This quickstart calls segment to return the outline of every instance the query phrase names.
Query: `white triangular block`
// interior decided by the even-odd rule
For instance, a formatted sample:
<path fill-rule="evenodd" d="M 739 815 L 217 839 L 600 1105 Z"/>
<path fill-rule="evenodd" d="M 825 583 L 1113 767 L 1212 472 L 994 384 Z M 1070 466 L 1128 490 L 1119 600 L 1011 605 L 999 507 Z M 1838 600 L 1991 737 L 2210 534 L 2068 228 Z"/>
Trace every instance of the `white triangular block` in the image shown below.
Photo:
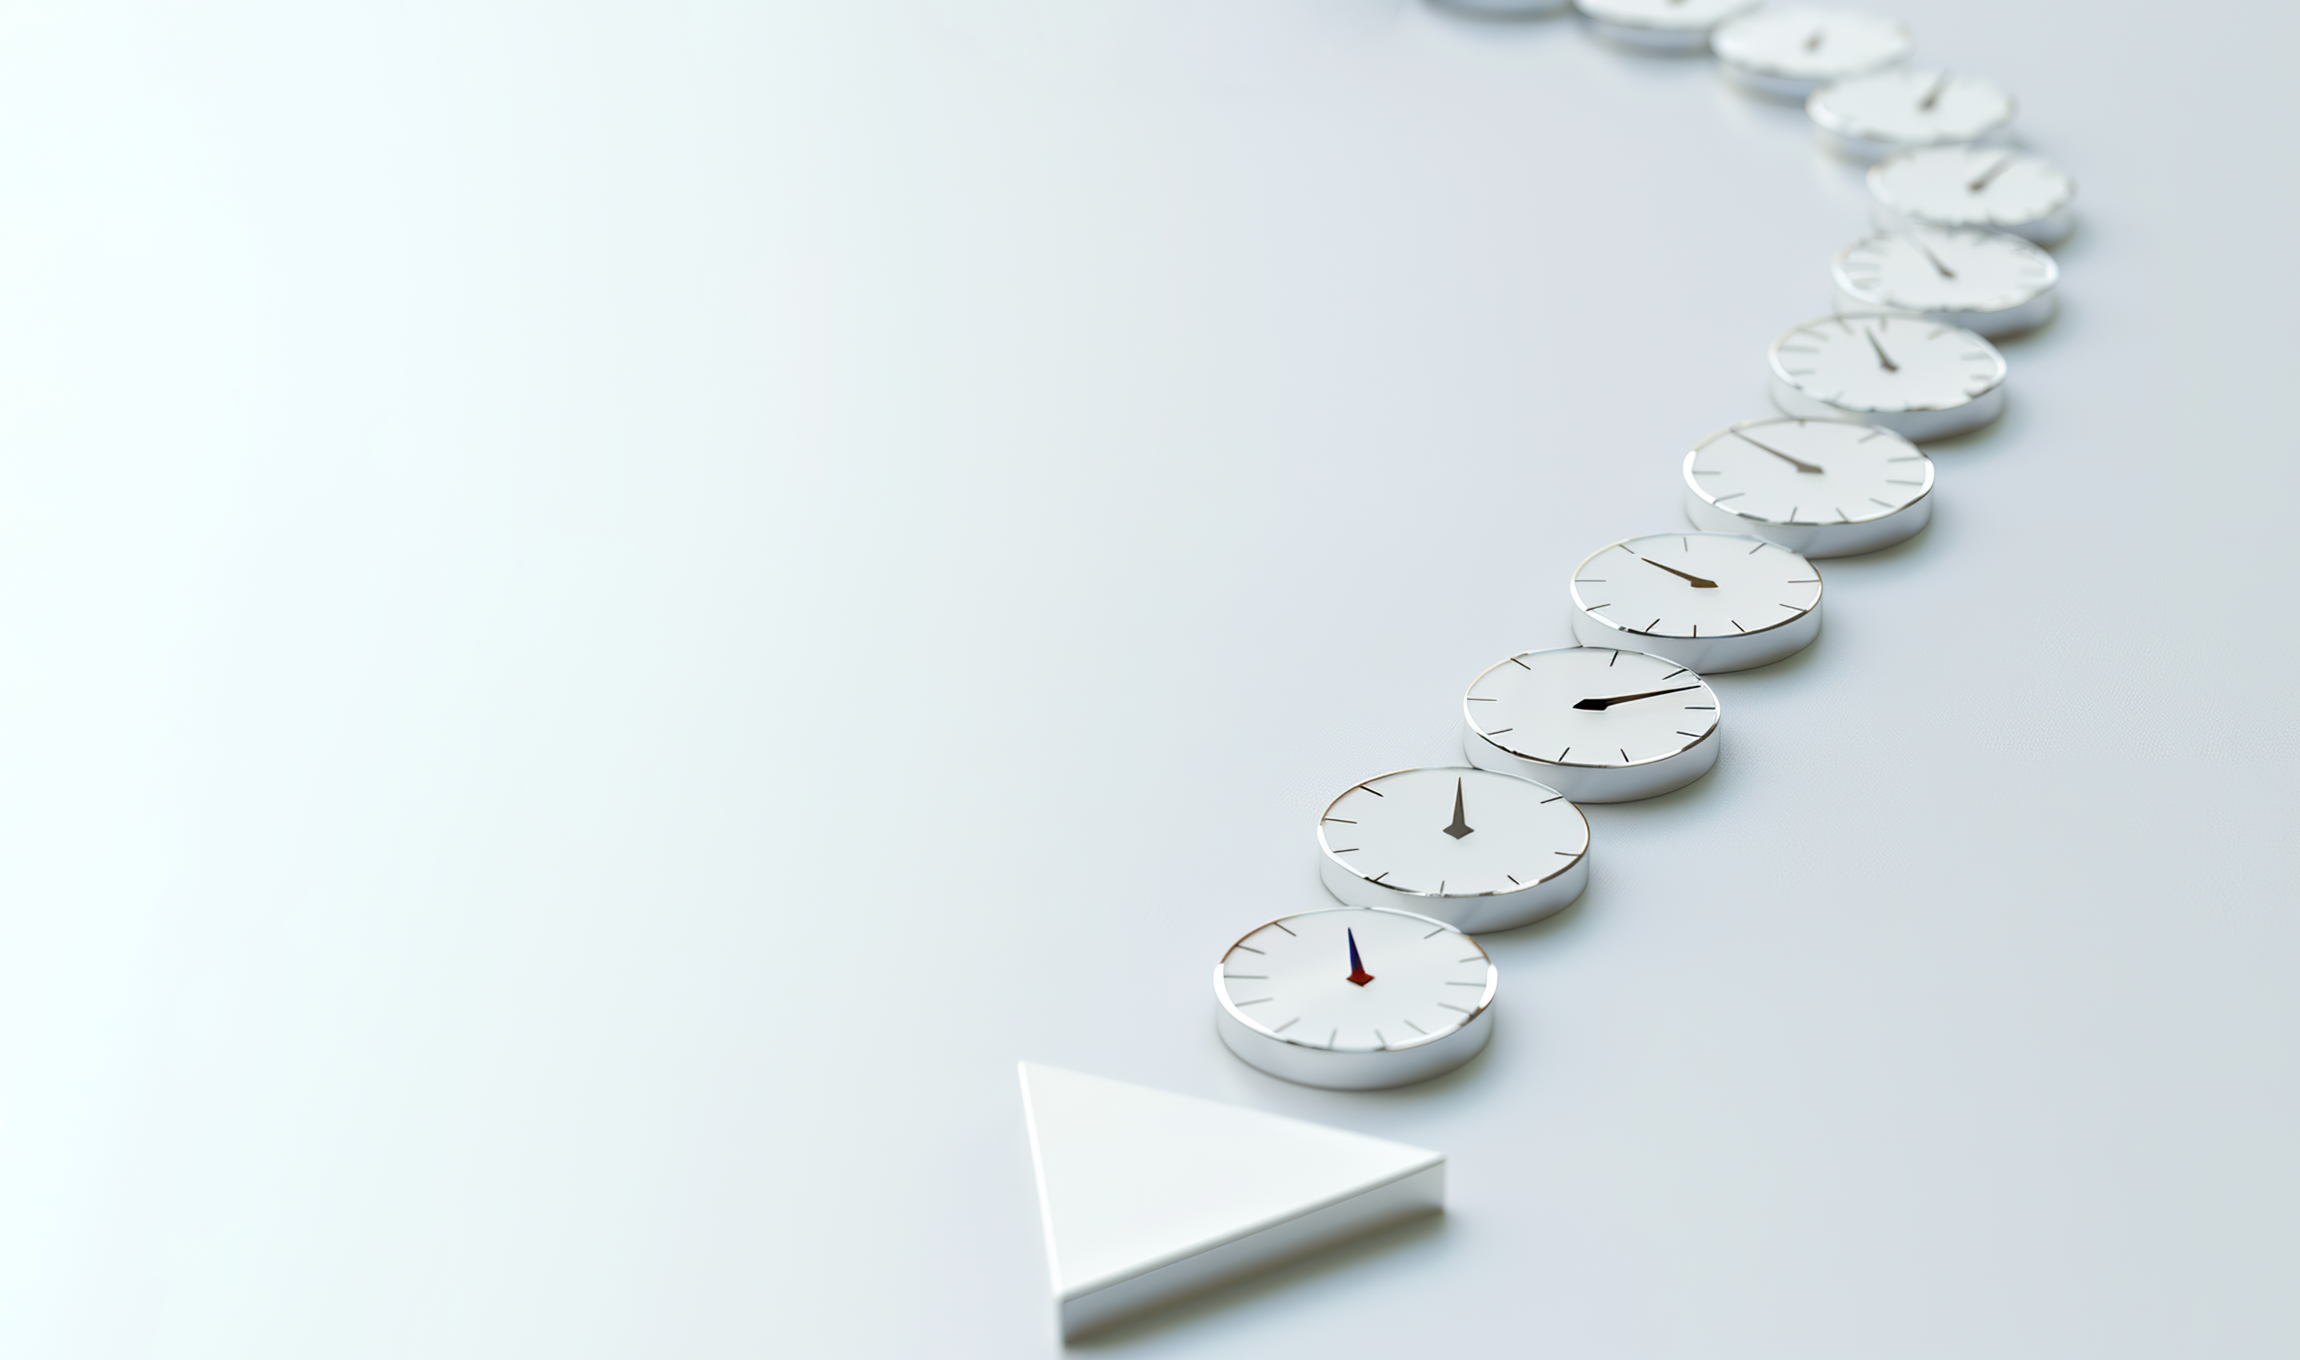
<path fill-rule="evenodd" d="M 1060 1328 L 1065 1338 L 1442 1208 L 1444 1159 L 1439 1153 L 1310 1123 L 1024 1062 L 1021 1077 Z"/>

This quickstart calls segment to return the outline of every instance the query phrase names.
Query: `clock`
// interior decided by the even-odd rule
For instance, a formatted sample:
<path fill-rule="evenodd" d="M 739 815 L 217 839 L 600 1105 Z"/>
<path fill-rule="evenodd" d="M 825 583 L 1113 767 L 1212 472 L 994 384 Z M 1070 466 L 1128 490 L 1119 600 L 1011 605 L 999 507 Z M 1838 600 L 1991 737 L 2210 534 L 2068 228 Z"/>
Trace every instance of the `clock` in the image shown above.
<path fill-rule="evenodd" d="M 2050 319 L 2057 303 L 2058 265 L 2042 247 L 2019 236 L 1996 231 L 1914 225 L 1865 237 L 1839 250 L 1832 273 L 1836 294 L 1849 311 L 1893 311 L 1919 315 L 1990 336 L 2026 331 Z"/>
<path fill-rule="evenodd" d="M 1401 769 L 1352 786 L 1329 804 L 1318 825 L 1321 879 L 1336 899 L 1357 907 L 1383 906 L 1418 912 L 1473 933 L 1514 928 L 1554 913 L 1576 900 L 1586 885 L 1589 836 L 1586 818 L 1564 795 L 1551 788 L 1475 767 Z"/>
<path fill-rule="evenodd" d="M 1592 32 L 1605 39 L 1628 47 L 1696 53 L 1708 49 L 1712 29 L 1721 21 L 1754 9 L 1760 0 L 1575 0 L 1575 6 Z"/>
<path fill-rule="evenodd" d="M 1933 462 L 1909 441 L 1883 428 L 1835 421 L 1777 418 L 1742 422 L 1707 436 L 1687 455 L 1683 465 L 1686 516 L 1701 529 L 1745 534 L 1774 542 L 1808 558 L 1848 556 L 1877 550 L 1912 536 L 1930 521 Z"/>
<path fill-rule="evenodd" d="M 1818 573 L 1803 556 L 1760 538 L 1743 534 L 1701 532 L 1644 536 L 1612 544 L 1586 558 L 1575 571 L 1571 586 L 1573 635 L 1585 646 L 1644 651 L 1705 674 L 1758 667 L 1783 659 L 1810 644 L 1819 633 L 1822 584 Z"/>
<path fill-rule="evenodd" d="M 1727 81 L 1750 93 L 1774 99 L 1803 101 L 1819 85 L 1877 71 L 1905 60 L 1914 46 L 1909 28 L 1896 20 L 1854 11 L 1806 8 L 1769 8 L 1730 19 L 1717 27 L 1710 39 Z"/>
<path fill-rule="evenodd" d="M 1271 921 L 1244 936 L 1227 950 L 1214 972 L 1218 1033 L 1234 1054 L 1263 1072 L 1305 1085 L 1351 1090 L 1394 1087 L 1438 1076 L 1473 1058 L 1489 1040 L 1499 974 L 1481 946 L 1458 928 L 1430 917 L 1386 908 L 1345 907 L 1314 910 Z"/>
<path fill-rule="evenodd" d="M 1535 781 L 1582 802 L 1617 802 L 1652 797 L 1692 782 L 1713 768 L 1720 746 L 1718 697 L 1708 684 L 1688 668 L 1658 655 L 1607 647 L 1572 647 L 1520 653 L 1488 669 L 1471 684 L 1464 700 L 1464 747 L 1473 765 Z"/>
<path fill-rule="evenodd" d="M 1810 321 L 1781 334 L 1770 350 L 1774 402 L 1785 414 L 1812 419 L 1852 420 L 1880 426 L 1913 440 L 1941 438 L 1985 425 L 2002 413 L 2007 366 L 2000 352 L 1971 330 L 1922 319 L 1873 313 L 1835 316 Z"/>
<path fill-rule="evenodd" d="M 1874 160 L 1906 148 L 1982 141 L 2000 136 L 2012 121 L 2017 108 L 2012 96 L 1985 82 L 1944 71 L 1897 67 L 1820 86 L 1807 100 L 1807 109 L 1825 147 L 1857 160 Z"/>
<path fill-rule="evenodd" d="M 2033 153 L 1997 145 L 1959 145 L 1921 148 L 1902 152 L 1872 166 L 1866 175 L 1879 225 L 1889 228 L 1914 223 L 1945 227 L 1993 228 L 2048 245 L 2064 239 L 2073 227 L 2074 178 Z"/>

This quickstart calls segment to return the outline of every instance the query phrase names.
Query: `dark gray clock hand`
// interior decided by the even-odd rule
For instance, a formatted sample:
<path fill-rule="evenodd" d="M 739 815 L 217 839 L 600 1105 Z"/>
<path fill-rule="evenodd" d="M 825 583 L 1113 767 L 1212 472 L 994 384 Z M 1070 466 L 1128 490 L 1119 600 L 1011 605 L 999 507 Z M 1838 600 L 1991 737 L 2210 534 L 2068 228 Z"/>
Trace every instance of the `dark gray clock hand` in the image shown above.
<path fill-rule="evenodd" d="M 1911 238 L 1912 242 L 1921 251 L 1943 278 L 1954 279 L 1958 276 L 1932 251 L 1920 241 Z"/>
<path fill-rule="evenodd" d="M 1696 588 L 1718 588 L 1715 581 L 1693 575 L 1637 555 L 1639 560 L 1684 579 L 1689 582 Z"/>
<path fill-rule="evenodd" d="M 2010 166 L 2016 158 L 2013 154 L 2007 154 L 1979 176 L 1967 184 L 1968 192 L 1977 194 L 1986 188 L 1990 182 Z"/>
<path fill-rule="evenodd" d="M 1803 461 L 1758 441 L 1738 431 L 1734 431 L 1736 437 L 1770 454 L 1791 463 L 1799 473 L 1825 473 L 1825 467 Z"/>
<path fill-rule="evenodd" d="M 1921 110 L 1931 112 L 1950 80 L 1950 73 L 1944 70 L 1934 84 L 1916 106 Z"/>
<path fill-rule="evenodd" d="M 1444 833 L 1457 840 L 1473 833 L 1474 829 L 1466 823 L 1465 817 L 1462 779 L 1457 777 L 1457 789 L 1452 823 L 1444 829 Z"/>
<path fill-rule="evenodd" d="M 1805 50 L 1809 52 L 1817 51 L 1821 46 L 1825 37 L 1826 28 L 1816 28 L 1808 38 L 1804 45 Z"/>
<path fill-rule="evenodd" d="M 1888 371 L 1897 372 L 1900 368 L 1883 349 L 1874 332 L 1864 329 L 1863 334 L 1867 337 L 1883 368 Z"/>
<path fill-rule="evenodd" d="M 1600 698 L 1586 698 L 1574 704 L 1573 708 L 1586 711 L 1605 711 L 1613 705 L 1697 689 L 1697 684 L 1681 687 Z"/>

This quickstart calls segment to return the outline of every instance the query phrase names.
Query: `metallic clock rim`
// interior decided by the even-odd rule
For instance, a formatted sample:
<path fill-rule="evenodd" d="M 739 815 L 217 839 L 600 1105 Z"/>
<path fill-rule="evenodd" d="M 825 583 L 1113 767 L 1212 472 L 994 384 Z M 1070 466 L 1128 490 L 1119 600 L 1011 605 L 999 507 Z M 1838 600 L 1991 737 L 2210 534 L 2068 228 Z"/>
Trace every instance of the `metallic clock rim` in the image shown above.
<path fill-rule="evenodd" d="M 1433 1079 L 1466 1065 L 1483 1051 L 1492 1037 L 1493 1013 L 1487 1009 L 1461 1026 L 1436 1037 L 1436 1042 L 1411 1050 L 1362 1050 L 1339 1050 L 1270 1043 L 1267 1032 L 1246 1027 L 1228 1010 L 1216 1011 L 1216 1034 L 1236 1058 L 1268 1076 L 1317 1089 L 1359 1091 L 1397 1088 Z"/>
<path fill-rule="evenodd" d="M 1498 994 L 1498 971 L 1488 951 L 1471 934 L 1452 924 L 1424 914 L 1391 907 L 1335 906 L 1292 912 L 1257 925 L 1229 945 L 1213 967 L 1213 987 L 1221 1010 L 1257 1036 L 1288 1047 L 1323 1053 L 1371 1053 L 1404 1052 L 1432 1045 L 1462 1032 L 1486 1014 Z M 1465 1018 L 1452 1029 L 1399 1044 L 1385 1044 L 1383 1048 L 1342 1050 L 1304 1042 L 1275 1032 L 1244 1013 L 1232 1001 L 1224 984 L 1226 963 L 1244 942 L 1271 924 L 1338 912 L 1379 912 L 1411 918 L 1450 931 L 1474 946 L 1485 959 L 1486 981 L 1475 1006 Z"/>
<path fill-rule="evenodd" d="M 2019 100 L 1994 82 L 1975 76 L 1962 77 L 1948 69 L 1928 70 L 1913 66 L 1898 64 L 1829 82 L 1815 89 L 1805 102 L 1808 116 L 1821 130 L 1843 140 L 1863 142 L 1892 148 L 1895 152 L 1906 149 L 1986 143 L 2009 127 L 2019 116 Z M 1951 84 L 1960 78 L 1992 90 L 2004 100 L 2002 115 L 1977 134 L 1968 136 L 1946 136 L 1906 142 L 1876 135 L 1884 129 L 1855 119 L 1828 105 L 1825 97 L 1840 86 L 1902 73 L 1948 79 Z"/>

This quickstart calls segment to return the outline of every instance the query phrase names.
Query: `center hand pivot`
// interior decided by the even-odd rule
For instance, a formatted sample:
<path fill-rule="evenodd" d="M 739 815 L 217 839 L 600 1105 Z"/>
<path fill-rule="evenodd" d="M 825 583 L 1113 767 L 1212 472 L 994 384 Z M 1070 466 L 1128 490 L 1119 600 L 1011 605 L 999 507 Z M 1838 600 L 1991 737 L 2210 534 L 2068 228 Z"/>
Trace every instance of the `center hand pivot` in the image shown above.
<path fill-rule="evenodd" d="M 1574 709 L 1588 711 L 1604 711 L 1613 705 L 1696 689 L 1697 685 L 1679 687 L 1603 698 L 1586 698 L 1573 705 Z"/>

